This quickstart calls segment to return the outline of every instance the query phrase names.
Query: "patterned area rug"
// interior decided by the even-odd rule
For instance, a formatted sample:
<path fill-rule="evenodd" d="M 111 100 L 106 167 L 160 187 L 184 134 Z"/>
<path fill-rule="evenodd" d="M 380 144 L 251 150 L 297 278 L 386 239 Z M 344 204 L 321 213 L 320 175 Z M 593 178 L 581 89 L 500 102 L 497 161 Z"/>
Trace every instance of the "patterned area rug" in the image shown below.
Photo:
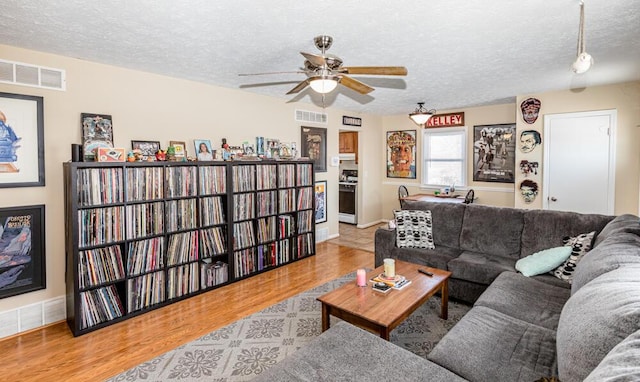
<path fill-rule="evenodd" d="M 248 381 L 285 358 L 310 341 L 321 333 L 321 305 L 316 298 L 346 283 L 354 281 L 354 273 L 337 279 L 297 295 L 222 328 L 137 366 L 108 380 L 109 381 L 215 381 L 219 382 Z M 470 307 L 456 302 L 449 302 L 449 320 L 439 319 L 440 299 L 436 297 L 430 299 L 391 333 L 391 342 L 421 356 L 425 357 L 442 337 L 469 311 Z M 338 321 L 335 317 L 331 317 L 332 324 Z"/>

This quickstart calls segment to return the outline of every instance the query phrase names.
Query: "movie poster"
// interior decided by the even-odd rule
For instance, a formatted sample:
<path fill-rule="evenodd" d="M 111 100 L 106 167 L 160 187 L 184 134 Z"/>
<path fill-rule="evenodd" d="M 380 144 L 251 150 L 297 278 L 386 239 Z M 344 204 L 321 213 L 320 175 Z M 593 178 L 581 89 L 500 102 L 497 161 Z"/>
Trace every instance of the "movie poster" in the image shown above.
<path fill-rule="evenodd" d="M 515 124 L 499 124 L 495 125 L 480 125 L 474 126 L 473 171 L 473 181 L 514 183 L 515 167 L 515 141 L 516 137 L 515 130 Z"/>

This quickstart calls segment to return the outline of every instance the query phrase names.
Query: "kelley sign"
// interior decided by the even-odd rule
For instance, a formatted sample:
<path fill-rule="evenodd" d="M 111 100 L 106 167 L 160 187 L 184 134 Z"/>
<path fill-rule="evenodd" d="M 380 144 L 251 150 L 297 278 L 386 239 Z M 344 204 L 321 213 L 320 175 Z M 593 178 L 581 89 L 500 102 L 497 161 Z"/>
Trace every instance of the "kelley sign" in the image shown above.
<path fill-rule="evenodd" d="M 460 113 L 439 114 L 433 115 L 428 121 L 425 126 L 425 128 L 432 127 L 443 127 L 464 126 L 464 112 L 458 112 Z"/>

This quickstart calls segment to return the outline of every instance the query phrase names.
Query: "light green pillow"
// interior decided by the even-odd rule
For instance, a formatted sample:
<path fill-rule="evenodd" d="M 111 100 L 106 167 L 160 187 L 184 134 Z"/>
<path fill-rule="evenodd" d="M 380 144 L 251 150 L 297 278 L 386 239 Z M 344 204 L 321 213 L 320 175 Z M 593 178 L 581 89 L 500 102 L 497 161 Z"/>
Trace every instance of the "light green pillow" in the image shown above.
<path fill-rule="evenodd" d="M 543 250 L 521 259 L 516 262 L 515 268 L 525 276 L 529 277 L 549 272 L 553 270 L 565 262 L 571 254 L 571 247 L 567 246 L 562 246 Z"/>

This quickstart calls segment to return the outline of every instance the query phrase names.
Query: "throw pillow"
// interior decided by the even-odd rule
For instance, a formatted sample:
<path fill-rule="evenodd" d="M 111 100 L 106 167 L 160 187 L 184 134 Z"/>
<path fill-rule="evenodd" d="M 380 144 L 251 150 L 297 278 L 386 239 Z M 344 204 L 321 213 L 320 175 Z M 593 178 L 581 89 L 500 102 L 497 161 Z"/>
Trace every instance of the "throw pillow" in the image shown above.
<path fill-rule="evenodd" d="M 557 268 L 559 265 L 564 263 L 571 254 L 571 248 L 565 246 L 543 250 L 526 257 L 518 260 L 515 265 L 516 270 L 520 271 L 525 276 L 529 277 L 549 272 Z"/>
<path fill-rule="evenodd" d="M 571 284 L 575 269 L 579 262 L 587 252 L 591 249 L 595 234 L 595 230 L 587 234 L 583 234 L 573 237 L 567 237 L 563 238 L 564 245 L 571 248 L 571 254 L 568 259 L 555 269 L 553 273 L 556 277 Z"/>
<path fill-rule="evenodd" d="M 433 240 L 431 211 L 413 210 L 402 210 L 398 211 L 394 211 L 396 226 L 397 247 L 419 248 L 434 249 L 435 247 Z"/>

